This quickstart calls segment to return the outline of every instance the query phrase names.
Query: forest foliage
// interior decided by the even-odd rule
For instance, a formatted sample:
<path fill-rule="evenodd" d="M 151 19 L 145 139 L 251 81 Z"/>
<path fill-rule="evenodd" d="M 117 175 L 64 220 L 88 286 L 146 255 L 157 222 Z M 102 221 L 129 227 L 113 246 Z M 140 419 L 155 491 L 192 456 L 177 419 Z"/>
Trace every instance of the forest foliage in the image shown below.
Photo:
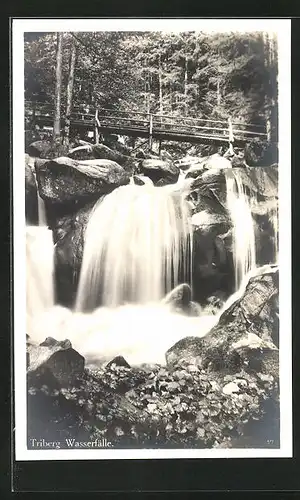
<path fill-rule="evenodd" d="M 229 117 L 247 123 L 265 125 L 269 110 L 277 106 L 277 57 L 276 40 L 265 33 L 259 32 L 244 33 L 164 32 L 90 32 L 62 33 L 62 70 L 61 103 L 67 108 L 70 89 L 70 68 L 76 45 L 76 55 L 72 87 L 72 106 L 86 105 L 116 109 L 122 111 L 136 111 L 225 120 Z M 24 41 L 25 69 L 25 100 L 55 103 L 57 40 L 56 33 L 26 33 Z"/>

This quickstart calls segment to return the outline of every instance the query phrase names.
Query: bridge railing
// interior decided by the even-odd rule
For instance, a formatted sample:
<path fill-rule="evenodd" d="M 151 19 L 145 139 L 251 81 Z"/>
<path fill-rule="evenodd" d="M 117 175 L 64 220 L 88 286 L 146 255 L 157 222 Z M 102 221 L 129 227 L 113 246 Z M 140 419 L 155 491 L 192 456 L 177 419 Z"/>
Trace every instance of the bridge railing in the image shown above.
<path fill-rule="evenodd" d="M 244 122 L 233 120 L 229 126 L 229 120 L 217 120 L 202 118 L 195 118 L 161 114 L 152 114 L 135 111 L 122 111 L 105 108 L 98 109 L 88 106 L 73 107 L 70 118 L 71 122 L 75 125 L 80 125 L 95 126 L 100 124 L 101 127 L 141 130 L 158 133 L 171 132 L 179 134 L 198 135 L 210 137 L 217 137 L 228 140 L 230 136 L 230 128 L 235 139 L 244 139 L 256 137 L 264 139 L 268 136 L 265 127 L 259 125 L 245 124 Z M 50 103 L 29 102 L 25 100 L 25 116 L 35 119 L 50 121 L 54 118 L 54 106 Z M 61 106 L 61 111 L 62 119 L 64 119 L 65 113 L 65 106 Z"/>

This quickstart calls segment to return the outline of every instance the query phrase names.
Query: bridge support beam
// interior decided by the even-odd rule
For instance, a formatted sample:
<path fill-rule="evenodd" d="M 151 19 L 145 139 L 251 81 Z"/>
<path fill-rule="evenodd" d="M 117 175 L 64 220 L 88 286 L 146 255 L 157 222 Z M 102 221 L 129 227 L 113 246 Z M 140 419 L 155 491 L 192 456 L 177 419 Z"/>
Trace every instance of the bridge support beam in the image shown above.
<path fill-rule="evenodd" d="M 95 144 L 99 144 L 99 133 L 97 125 L 95 125 L 94 132 L 94 138 Z"/>
<path fill-rule="evenodd" d="M 100 123 L 98 117 L 98 110 L 96 110 L 95 115 L 95 121 L 94 132 L 94 136 L 95 144 L 99 144 L 99 131 Z"/>
<path fill-rule="evenodd" d="M 153 142 L 153 117 L 151 113 L 149 116 L 149 150 L 153 149 L 152 148 Z"/>
<path fill-rule="evenodd" d="M 229 139 L 229 150 L 230 154 L 233 154 L 234 152 L 233 145 L 234 141 L 234 137 L 232 123 L 230 116 L 228 119 L 228 125 L 229 131 L 228 129 Z"/>

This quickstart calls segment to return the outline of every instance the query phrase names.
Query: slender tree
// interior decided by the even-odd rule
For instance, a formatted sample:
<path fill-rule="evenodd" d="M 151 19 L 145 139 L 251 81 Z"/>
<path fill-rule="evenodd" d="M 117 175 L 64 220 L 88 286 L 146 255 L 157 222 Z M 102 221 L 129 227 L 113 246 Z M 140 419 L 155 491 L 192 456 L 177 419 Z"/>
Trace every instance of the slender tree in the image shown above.
<path fill-rule="evenodd" d="M 56 74 L 55 97 L 54 121 L 53 130 L 53 138 L 55 142 L 60 142 L 60 134 L 61 112 L 61 99 L 62 77 L 62 54 L 63 36 L 63 32 L 57 32 L 57 41 L 56 64 Z"/>
<path fill-rule="evenodd" d="M 271 33 L 263 33 L 264 58 L 265 66 L 268 76 L 266 90 L 266 103 L 265 107 L 266 123 L 267 132 L 269 141 L 277 142 L 277 138 L 277 65 L 277 61 L 276 56 L 277 52 L 276 48 L 276 37 Z"/>
<path fill-rule="evenodd" d="M 68 78 L 67 89 L 67 96 L 66 111 L 65 120 L 64 143 L 65 145 L 69 145 L 70 125 L 70 117 L 72 109 L 73 96 L 74 76 L 75 71 L 76 51 L 76 46 L 74 38 L 72 40 L 71 47 L 70 62 Z"/>
<path fill-rule="evenodd" d="M 162 66 L 161 55 L 159 52 L 158 63 L 158 69 L 159 87 L 159 111 L 162 116 L 163 113 L 163 99 L 162 80 Z"/>
<path fill-rule="evenodd" d="M 184 99 L 185 113 L 186 117 L 188 114 L 188 104 L 187 100 L 188 90 L 188 60 L 186 56 L 185 58 L 185 65 L 184 84 Z"/>

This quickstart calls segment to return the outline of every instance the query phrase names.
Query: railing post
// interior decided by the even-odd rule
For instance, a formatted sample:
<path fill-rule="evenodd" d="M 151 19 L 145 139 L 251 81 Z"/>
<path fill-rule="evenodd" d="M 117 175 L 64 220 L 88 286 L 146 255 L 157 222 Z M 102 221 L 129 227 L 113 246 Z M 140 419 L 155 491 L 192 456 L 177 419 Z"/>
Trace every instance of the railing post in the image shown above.
<path fill-rule="evenodd" d="M 233 154 L 234 152 L 233 147 L 234 137 L 232 124 L 231 117 L 229 117 L 228 120 L 228 133 L 229 139 L 228 137 L 229 143 L 229 150 L 230 154 Z"/>
<path fill-rule="evenodd" d="M 98 118 L 98 109 L 96 109 L 95 114 L 95 119 L 94 136 L 95 144 L 99 144 L 99 132 L 98 127 L 100 124 Z"/>
<path fill-rule="evenodd" d="M 35 128 L 36 116 L 36 104 L 33 100 L 32 115 L 32 127 Z"/>
<path fill-rule="evenodd" d="M 266 122 L 266 128 L 267 142 L 270 143 L 271 141 L 271 120 L 268 118 Z"/>
<path fill-rule="evenodd" d="M 151 114 L 149 114 L 149 147 L 150 151 L 152 149 L 153 137 L 153 115 Z"/>

